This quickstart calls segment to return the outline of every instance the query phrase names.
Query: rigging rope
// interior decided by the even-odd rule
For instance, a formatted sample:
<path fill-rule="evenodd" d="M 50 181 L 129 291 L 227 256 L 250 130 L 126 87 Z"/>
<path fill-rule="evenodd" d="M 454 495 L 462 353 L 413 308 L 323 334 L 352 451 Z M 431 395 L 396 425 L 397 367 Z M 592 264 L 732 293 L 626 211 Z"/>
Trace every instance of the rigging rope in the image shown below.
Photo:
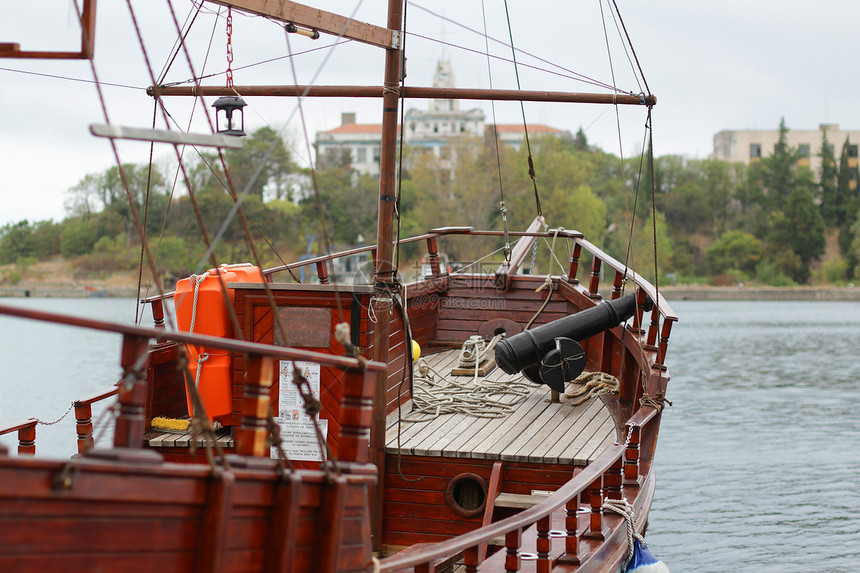
<path fill-rule="evenodd" d="M 595 397 L 619 392 L 620 388 L 620 381 L 615 377 L 603 372 L 598 371 L 596 372 L 588 372 L 580 374 L 573 382 L 582 386 L 564 394 L 566 398 L 580 398 L 571 405 L 577 406 Z"/>

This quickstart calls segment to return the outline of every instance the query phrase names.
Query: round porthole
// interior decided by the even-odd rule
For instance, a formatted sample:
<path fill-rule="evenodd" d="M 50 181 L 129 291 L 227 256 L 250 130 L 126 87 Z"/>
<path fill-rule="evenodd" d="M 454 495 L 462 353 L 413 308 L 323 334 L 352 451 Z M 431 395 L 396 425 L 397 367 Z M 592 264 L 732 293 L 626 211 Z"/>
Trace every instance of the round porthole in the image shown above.
<path fill-rule="evenodd" d="M 475 474 L 469 473 L 463 473 L 453 478 L 447 488 L 447 504 L 458 514 L 465 517 L 474 517 L 483 513 L 486 504 L 487 492 L 487 485 L 483 478 Z"/>

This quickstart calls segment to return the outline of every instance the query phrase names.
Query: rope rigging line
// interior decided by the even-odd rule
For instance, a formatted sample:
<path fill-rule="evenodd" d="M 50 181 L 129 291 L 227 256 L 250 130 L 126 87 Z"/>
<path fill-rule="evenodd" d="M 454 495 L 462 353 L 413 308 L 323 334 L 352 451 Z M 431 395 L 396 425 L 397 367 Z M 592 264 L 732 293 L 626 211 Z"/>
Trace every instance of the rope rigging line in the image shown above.
<path fill-rule="evenodd" d="M 564 394 L 566 398 L 580 398 L 571 405 L 577 406 L 595 397 L 619 392 L 620 388 L 620 381 L 616 377 L 603 372 L 586 372 L 579 375 L 573 382 L 582 386 Z"/>
<path fill-rule="evenodd" d="M 533 184 L 536 206 L 537 216 L 543 216 L 537 183 L 537 178 L 530 143 L 527 123 L 524 106 L 524 103 L 521 99 L 520 104 L 522 116 L 525 139 L 528 155 L 529 176 L 532 180 Z M 521 84 L 516 59 L 516 51 L 513 46 L 513 35 L 507 0 L 504 3 L 512 54 L 513 64 L 516 80 L 518 90 L 521 90 Z M 543 227 L 547 228 L 545 222 Z"/>
<path fill-rule="evenodd" d="M 561 65 L 526 51 L 515 48 L 510 44 L 487 35 L 477 30 L 413 2 L 409 2 L 409 4 L 437 18 L 477 35 L 482 36 L 503 47 L 515 50 L 516 52 L 563 71 L 564 74 L 547 69 L 519 62 L 520 66 L 532 69 L 578 81 L 598 87 L 613 90 L 614 86 L 569 69 Z M 490 55 L 467 47 L 447 42 L 430 37 L 414 33 L 410 35 L 430 41 L 466 51 L 483 55 L 506 62 L 511 64 L 512 60 L 503 57 Z M 629 94 L 633 92 L 620 92 Z"/>
<path fill-rule="evenodd" d="M 504 258 L 506 263 L 510 265 L 512 249 L 510 243 L 507 214 L 508 212 L 507 205 L 504 194 L 504 188 L 501 165 L 501 159 L 496 115 L 495 100 L 490 100 L 493 123 L 493 135 L 494 139 L 496 163 L 498 175 L 500 198 L 499 210 L 501 214 L 504 234 Z M 485 49 L 487 53 L 487 67 L 489 84 L 489 88 L 493 90 L 493 83 L 491 63 L 489 52 L 489 39 L 487 27 L 485 1 L 481 0 L 483 25 L 484 29 Z"/>

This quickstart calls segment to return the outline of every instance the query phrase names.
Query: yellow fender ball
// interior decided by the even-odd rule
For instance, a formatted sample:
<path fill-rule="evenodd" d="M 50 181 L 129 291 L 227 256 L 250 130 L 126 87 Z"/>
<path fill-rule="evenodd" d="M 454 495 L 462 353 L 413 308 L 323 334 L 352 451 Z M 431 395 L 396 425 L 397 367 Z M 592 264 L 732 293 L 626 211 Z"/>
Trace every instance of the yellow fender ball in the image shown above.
<path fill-rule="evenodd" d="M 411 341 L 412 345 L 412 360 L 416 362 L 419 358 L 421 354 L 421 349 L 419 344 L 414 340 Z"/>

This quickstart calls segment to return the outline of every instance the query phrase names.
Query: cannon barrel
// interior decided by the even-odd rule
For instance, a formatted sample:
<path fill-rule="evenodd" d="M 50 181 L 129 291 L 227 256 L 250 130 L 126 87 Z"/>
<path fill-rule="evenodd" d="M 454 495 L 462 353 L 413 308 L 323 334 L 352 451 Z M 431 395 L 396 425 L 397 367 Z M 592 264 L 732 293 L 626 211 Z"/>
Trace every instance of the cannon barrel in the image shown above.
<path fill-rule="evenodd" d="M 596 306 L 500 340 L 495 348 L 495 360 L 503 371 L 510 375 L 538 365 L 547 353 L 557 348 L 556 338 L 566 338 L 579 342 L 589 337 L 614 327 L 633 316 L 636 308 L 636 294 L 632 294 L 610 301 L 605 301 Z"/>

